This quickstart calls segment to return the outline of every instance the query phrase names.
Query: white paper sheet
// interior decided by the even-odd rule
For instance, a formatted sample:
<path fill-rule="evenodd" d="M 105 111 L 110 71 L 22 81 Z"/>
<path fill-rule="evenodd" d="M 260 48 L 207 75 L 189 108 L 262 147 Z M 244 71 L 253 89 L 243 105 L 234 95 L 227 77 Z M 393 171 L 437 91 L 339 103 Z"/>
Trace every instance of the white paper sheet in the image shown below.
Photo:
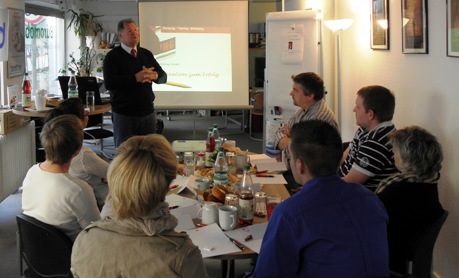
<path fill-rule="evenodd" d="M 251 165 L 255 165 L 260 161 L 270 161 L 272 158 L 265 154 L 256 154 L 252 155 L 249 155 L 250 159 L 250 163 Z"/>
<path fill-rule="evenodd" d="M 203 258 L 205 258 L 225 254 L 232 253 L 240 251 L 229 239 L 223 232 L 218 225 L 215 223 L 204 227 L 186 231 L 190 238 L 193 242 L 200 250 Z"/>
<path fill-rule="evenodd" d="M 168 194 L 178 194 L 184 190 L 190 182 L 190 177 L 192 176 L 187 177 L 185 176 L 177 175 L 175 179 L 171 182 L 170 187 L 177 186 L 174 188 L 169 190 Z"/>
<path fill-rule="evenodd" d="M 286 171 L 287 169 L 284 162 L 277 162 L 274 158 L 270 161 L 266 162 L 258 162 L 256 165 L 257 171 Z"/>
<path fill-rule="evenodd" d="M 260 251 L 262 240 L 266 230 L 268 223 L 257 224 L 253 225 L 234 230 L 230 231 L 226 231 L 225 233 L 232 238 L 240 242 L 257 253 L 261 252 Z M 250 235 L 252 235 L 253 240 L 246 241 L 244 240 Z"/>
<path fill-rule="evenodd" d="M 252 175 L 252 180 L 254 183 L 267 184 L 288 184 L 282 174 L 268 174 L 273 177 L 257 177 L 256 175 Z"/>
<path fill-rule="evenodd" d="M 178 219 L 178 224 L 176 228 L 174 229 L 177 231 L 185 231 L 190 230 L 195 228 L 195 226 L 192 219 L 197 217 L 198 210 L 202 207 L 197 203 L 193 204 L 195 205 L 187 206 L 182 206 L 175 209 L 171 209 L 170 212 L 173 215 Z"/>
<path fill-rule="evenodd" d="M 169 194 L 171 195 L 167 195 L 165 201 L 168 202 L 170 207 L 174 207 L 177 206 L 181 207 L 185 207 L 193 205 L 197 203 L 197 200 L 195 200 L 177 195 L 178 194 Z"/>

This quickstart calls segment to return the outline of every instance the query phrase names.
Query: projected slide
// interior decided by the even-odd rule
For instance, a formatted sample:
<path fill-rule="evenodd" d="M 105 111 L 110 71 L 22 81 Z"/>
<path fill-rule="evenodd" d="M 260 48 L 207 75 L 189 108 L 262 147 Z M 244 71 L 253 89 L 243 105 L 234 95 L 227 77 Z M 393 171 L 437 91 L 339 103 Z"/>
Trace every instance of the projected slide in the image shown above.
<path fill-rule="evenodd" d="M 152 50 L 157 60 L 168 75 L 168 84 L 155 85 L 155 92 L 164 91 L 164 92 L 173 91 L 204 92 L 232 92 L 232 77 L 231 32 L 230 28 L 214 27 L 194 27 L 172 26 L 149 26 L 151 32 L 147 36 L 143 35 L 144 39 L 149 40 L 154 40 L 153 45 L 156 45 Z"/>

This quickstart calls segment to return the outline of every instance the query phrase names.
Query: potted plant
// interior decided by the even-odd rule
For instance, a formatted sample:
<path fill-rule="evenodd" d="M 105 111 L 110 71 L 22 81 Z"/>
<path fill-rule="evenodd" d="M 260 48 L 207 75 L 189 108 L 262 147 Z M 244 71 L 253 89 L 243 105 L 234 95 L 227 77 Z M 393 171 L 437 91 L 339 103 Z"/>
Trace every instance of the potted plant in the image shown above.
<path fill-rule="evenodd" d="M 71 9 L 66 12 L 71 13 L 71 18 L 67 28 L 68 29 L 73 26 L 75 34 L 81 38 L 88 36 L 96 36 L 99 31 L 100 33 L 103 29 L 101 22 L 98 21 L 97 18 L 102 16 L 96 16 L 92 13 L 81 9 L 77 12 Z"/>
<path fill-rule="evenodd" d="M 70 60 L 64 67 L 64 68 L 59 71 L 61 74 L 66 75 L 69 71 L 72 75 L 81 76 L 91 76 L 94 70 L 98 73 L 102 72 L 102 69 L 101 65 L 104 58 L 105 58 L 105 54 L 101 53 L 96 53 L 96 50 L 92 49 L 87 46 L 80 46 L 80 52 L 81 54 L 79 59 L 74 56 L 74 53 L 69 54 Z"/>

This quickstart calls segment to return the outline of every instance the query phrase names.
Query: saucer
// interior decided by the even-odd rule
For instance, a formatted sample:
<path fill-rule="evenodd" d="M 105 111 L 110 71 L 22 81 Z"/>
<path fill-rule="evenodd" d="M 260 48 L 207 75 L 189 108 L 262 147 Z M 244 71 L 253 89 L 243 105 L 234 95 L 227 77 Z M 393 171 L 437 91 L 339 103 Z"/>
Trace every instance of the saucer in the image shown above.
<path fill-rule="evenodd" d="M 37 110 L 34 106 L 33 108 L 24 108 L 24 110 L 32 112 L 43 112 L 48 111 L 54 109 L 51 107 L 45 107 L 45 108 L 41 110 Z"/>

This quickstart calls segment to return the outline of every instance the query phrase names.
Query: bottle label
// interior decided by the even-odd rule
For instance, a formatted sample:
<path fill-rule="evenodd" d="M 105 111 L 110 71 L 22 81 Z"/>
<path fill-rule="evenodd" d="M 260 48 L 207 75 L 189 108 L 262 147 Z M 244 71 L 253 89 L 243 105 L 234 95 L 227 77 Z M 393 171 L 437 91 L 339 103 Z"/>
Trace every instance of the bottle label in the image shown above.
<path fill-rule="evenodd" d="M 206 152 L 205 155 L 205 166 L 208 167 L 213 167 L 214 163 L 212 160 L 213 152 Z"/>
<path fill-rule="evenodd" d="M 68 90 L 68 98 L 78 98 L 78 91 L 74 90 Z"/>
<path fill-rule="evenodd" d="M 249 220 L 253 219 L 253 198 L 248 200 L 245 200 L 240 198 L 239 201 L 239 206 L 240 210 L 239 217 L 243 220 Z"/>
<path fill-rule="evenodd" d="M 25 107 L 31 107 L 31 94 L 22 94 L 22 106 Z"/>
<path fill-rule="evenodd" d="M 228 173 L 226 172 L 215 172 L 213 178 L 214 186 L 221 185 L 227 185 L 228 183 Z"/>

